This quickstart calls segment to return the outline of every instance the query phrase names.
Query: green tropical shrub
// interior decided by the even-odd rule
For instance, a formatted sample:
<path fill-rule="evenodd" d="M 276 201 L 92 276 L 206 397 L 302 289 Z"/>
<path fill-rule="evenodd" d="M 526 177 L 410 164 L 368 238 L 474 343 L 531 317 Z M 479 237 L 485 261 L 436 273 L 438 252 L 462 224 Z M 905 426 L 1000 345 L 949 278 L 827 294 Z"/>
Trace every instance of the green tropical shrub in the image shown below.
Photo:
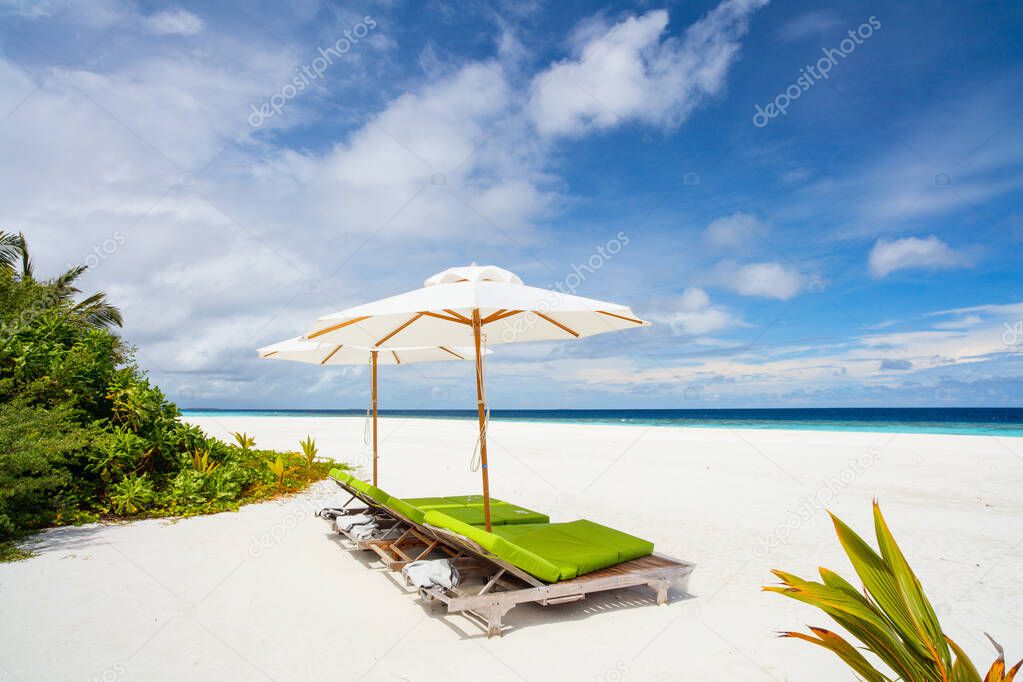
<path fill-rule="evenodd" d="M 300 468 L 303 459 L 297 454 L 256 450 L 253 437 L 236 433 L 237 445 L 228 445 L 181 421 L 179 411 L 133 362 L 132 349 L 110 329 L 121 325 L 121 316 L 102 293 L 82 297 L 73 284 L 85 269 L 77 267 L 49 280 L 36 278 L 23 236 L 0 232 L 0 558 L 12 556 L 10 541 L 48 525 L 91 521 L 105 515 L 187 515 L 237 509 L 239 504 L 299 488 L 325 476 L 332 464 L 324 461 Z M 271 471 L 267 464 L 280 461 L 283 469 Z"/>
<path fill-rule="evenodd" d="M 125 515 L 137 514 L 152 505 L 157 496 L 152 483 L 144 473 L 140 475 L 132 473 L 111 486 L 109 497 L 114 511 L 118 514 Z"/>
<path fill-rule="evenodd" d="M 783 583 L 763 588 L 817 607 L 830 617 L 887 666 L 887 671 L 880 670 L 843 637 L 824 628 L 810 627 L 811 633 L 783 632 L 782 636 L 804 640 L 833 652 L 860 677 L 868 682 L 892 682 L 898 680 L 917 682 L 1012 682 L 1023 661 L 1006 671 L 1002 648 L 992 640 L 998 655 L 984 679 L 963 650 L 945 634 L 919 582 L 897 544 L 876 502 L 873 507 L 875 531 L 879 553 L 837 517 L 832 518 L 839 540 L 864 588 L 862 593 L 842 577 L 822 566 L 819 570 L 822 582 L 809 581 L 779 570 L 772 571 Z"/>
<path fill-rule="evenodd" d="M 310 466 L 314 463 L 315 459 L 318 454 L 318 449 L 315 441 L 309 434 L 305 439 L 300 441 L 300 446 L 303 454 L 306 460 L 306 464 Z"/>

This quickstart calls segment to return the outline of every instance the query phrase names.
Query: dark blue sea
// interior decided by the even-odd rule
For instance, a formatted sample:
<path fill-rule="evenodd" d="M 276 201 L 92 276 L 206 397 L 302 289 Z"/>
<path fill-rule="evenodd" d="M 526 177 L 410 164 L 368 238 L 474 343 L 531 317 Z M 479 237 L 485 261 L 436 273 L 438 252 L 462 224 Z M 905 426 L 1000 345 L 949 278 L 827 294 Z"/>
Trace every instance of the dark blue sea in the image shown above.
<path fill-rule="evenodd" d="M 760 429 L 833 430 L 1011 436 L 1023 437 L 1023 408 L 781 408 L 773 409 L 571 410 L 491 410 L 491 418 L 495 420 L 587 424 L 627 424 L 664 427 L 692 427 Z M 182 412 L 187 416 L 314 417 L 361 416 L 366 413 L 362 410 L 272 410 L 190 409 Z M 379 415 L 386 417 L 449 419 L 477 419 L 475 410 L 382 410 Z"/>

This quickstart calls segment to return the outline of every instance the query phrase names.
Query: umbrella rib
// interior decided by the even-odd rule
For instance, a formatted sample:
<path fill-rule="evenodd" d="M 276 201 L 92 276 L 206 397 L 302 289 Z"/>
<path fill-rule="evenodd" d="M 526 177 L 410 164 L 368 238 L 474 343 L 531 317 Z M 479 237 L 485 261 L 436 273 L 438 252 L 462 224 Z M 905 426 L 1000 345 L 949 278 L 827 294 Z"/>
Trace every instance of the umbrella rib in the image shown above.
<path fill-rule="evenodd" d="M 574 337 L 578 338 L 580 334 L 563 324 L 544 314 L 537 311 L 532 311 L 541 318 L 565 331 L 570 334 Z"/>
<path fill-rule="evenodd" d="M 423 316 L 423 313 L 416 313 L 412 317 L 375 343 L 374 345 L 378 347 L 393 337 Z"/>
<path fill-rule="evenodd" d="M 524 312 L 521 310 L 509 310 L 501 309 L 490 315 L 482 320 L 482 324 L 486 324 L 497 321 Z"/>
<path fill-rule="evenodd" d="M 453 310 L 449 309 L 444 309 L 444 312 L 448 314 L 462 322 L 466 324 L 471 324 L 471 320 L 463 315 Z"/>
<path fill-rule="evenodd" d="M 398 365 L 402 364 L 396 352 L 392 350 L 393 351 L 391 351 L 397 365 Z"/>
<path fill-rule="evenodd" d="M 427 311 L 421 311 L 419 314 L 421 315 L 456 323 L 465 324 L 471 324 L 471 322 L 461 319 L 455 317 L 451 317 L 438 313 Z"/>
<path fill-rule="evenodd" d="M 342 348 L 342 344 L 338 344 L 320 363 L 320 365 L 324 365 Z"/>
<path fill-rule="evenodd" d="M 439 346 L 440 349 L 450 354 L 459 359 L 465 359 L 464 356 L 459 354 L 444 346 Z"/>
<path fill-rule="evenodd" d="M 277 351 L 271 351 L 262 356 L 264 358 L 268 358 L 273 356 L 277 354 Z"/>
<path fill-rule="evenodd" d="M 370 318 L 372 316 L 361 316 L 323 329 L 308 335 L 307 338 L 312 339 L 317 337 L 342 328 L 349 325 L 357 323 Z"/>
<path fill-rule="evenodd" d="M 597 313 L 612 317 L 631 322 L 642 325 L 645 322 L 642 320 L 636 319 L 625 316 L 612 313 L 606 311 L 598 310 Z"/>

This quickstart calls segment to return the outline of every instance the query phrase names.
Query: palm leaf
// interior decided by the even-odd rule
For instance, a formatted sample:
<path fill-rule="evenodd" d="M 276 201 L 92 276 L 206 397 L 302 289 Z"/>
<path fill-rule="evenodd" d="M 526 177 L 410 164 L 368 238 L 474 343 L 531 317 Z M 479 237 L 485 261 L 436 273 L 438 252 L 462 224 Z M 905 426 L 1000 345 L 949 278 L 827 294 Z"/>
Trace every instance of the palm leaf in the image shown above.
<path fill-rule="evenodd" d="M 830 631 L 820 628 L 811 627 L 809 628 L 817 637 L 798 632 L 781 632 L 782 637 L 797 638 L 815 644 L 835 653 L 851 668 L 868 682 L 892 682 L 890 678 L 875 669 L 856 649 L 840 636 Z"/>
<path fill-rule="evenodd" d="M 882 556 L 877 553 L 857 534 L 832 513 L 831 517 L 839 539 L 855 571 L 862 581 L 866 589 L 908 644 L 920 655 L 937 661 L 938 658 L 911 614 L 905 598 L 891 569 Z M 945 677 L 938 676 L 939 681 Z"/>
<path fill-rule="evenodd" d="M 28 280 L 33 280 L 33 267 L 26 241 L 23 233 L 19 233 L 17 238 L 21 265 L 21 278 Z"/>
<path fill-rule="evenodd" d="M 14 264 L 19 260 L 22 243 L 18 235 L 11 233 L 0 231 L 0 268 L 13 272 Z"/>
<path fill-rule="evenodd" d="M 85 321 L 91 327 L 109 327 L 115 325 L 119 327 L 123 326 L 123 318 L 118 308 L 107 303 L 105 293 L 97 292 L 79 302 L 72 307 L 71 311 Z"/>
<path fill-rule="evenodd" d="M 984 679 L 984 682 L 1013 682 L 1016 675 L 1023 666 L 1023 660 L 1019 661 L 1010 669 L 1006 673 L 1004 659 L 1004 651 L 1001 645 L 985 632 L 985 634 L 996 650 L 998 655 Z"/>
<path fill-rule="evenodd" d="M 948 671 L 951 667 L 951 659 L 946 641 L 937 617 L 920 584 L 897 544 L 881 513 L 879 506 L 875 500 L 873 506 L 875 529 L 879 547 L 885 562 L 890 568 L 894 576 L 904 603 L 907 607 L 916 631 L 931 655 L 938 664 L 941 671 Z"/>
<path fill-rule="evenodd" d="M 763 589 L 815 606 L 829 616 L 893 671 L 897 679 L 909 682 L 982 682 L 981 677 L 965 652 L 953 641 L 945 636 L 935 613 L 875 502 L 874 523 L 880 554 L 837 517 L 832 517 L 838 538 L 864 587 L 862 593 L 842 577 L 826 568 L 820 568 L 821 583 L 806 580 L 780 570 L 771 571 L 782 581 L 781 585 L 767 586 Z M 810 628 L 815 635 L 787 632 L 783 636 L 797 638 L 831 650 L 861 677 L 870 682 L 892 680 L 878 671 L 849 643 L 834 633 L 818 628 Z M 983 682 L 1012 682 L 1023 665 L 1023 660 L 1006 672 L 1002 648 L 992 640 L 999 655 Z"/>
<path fill-rule="evenodd" d="M 946 636 L 946 642 L 955 654 L 956 659 L 952 666 L 951 678 L 952 682 L 981 682 L 981 678 L 979 673 L 965 652 L 952 640 Z"/>
<path fill-rule="evenodd" d="M 87 266 L 83 265 L 79 265 L 71 268 L 49 282 L 63 298 L 69 298 L 71 294 L 79 293 L 79 289 L 73 286 L 73 282 L 87 270 Z"/>

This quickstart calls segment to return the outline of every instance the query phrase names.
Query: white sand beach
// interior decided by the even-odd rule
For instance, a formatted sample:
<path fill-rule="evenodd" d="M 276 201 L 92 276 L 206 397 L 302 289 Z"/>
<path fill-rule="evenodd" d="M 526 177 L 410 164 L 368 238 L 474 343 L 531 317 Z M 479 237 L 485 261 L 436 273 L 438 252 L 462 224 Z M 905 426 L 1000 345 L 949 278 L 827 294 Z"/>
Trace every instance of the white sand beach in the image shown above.
<path fill-rule="evenodd" d="M 778 639 L 776 631 L 832 623 L 816 610 L 759 590 L 776 566 L 810 578 L 820 564 L 852 577 L 821 502 L 871 538 L 870 500 L 876 497 L 950 634 L 986 669 L 994 654 L 981 633 L 990 632 L 1015 660 L 1023 655 L 1023 498 L 1023 439 L 902 434 L 576 425 L 494 422 L 489 432 L 493 495 L 549 513 L 553 520 L 592 519 L 655 541 L 657 551 L 696 563 L 687 595 L 675 594 L 667 606 L 654 606 L 650 590 L 622 590 L 559 606 L 520 605 L 507 615 L 505 636 L 491 640 L 465 616 L 432 613 L 418 603 L 416 594 L 371 560 L 340 548 L 327 523 L 313 515 L 323 503 L 344 500 L 329 481 L 287 501 L 248 506 L 237 512 L 177 521 L 157 520 L 54 530 L 37 537 L 35 558 L 0 566 L 0 680 L 750 680 L 848 680 L 852 675 L 831 655 L 800 642 Z M 474 421 L 383 418 L 380 486 L 396 495 L 465 494 L 479 490 L 479 477 L 467 466 L 476 436 Z M 299 438 L 312 433 L 324 454 L 365 464 L 362 419 L 220 417 L 190 419 L 216 436 L 246 430 L 264 447 L 296 449 Z"/>

